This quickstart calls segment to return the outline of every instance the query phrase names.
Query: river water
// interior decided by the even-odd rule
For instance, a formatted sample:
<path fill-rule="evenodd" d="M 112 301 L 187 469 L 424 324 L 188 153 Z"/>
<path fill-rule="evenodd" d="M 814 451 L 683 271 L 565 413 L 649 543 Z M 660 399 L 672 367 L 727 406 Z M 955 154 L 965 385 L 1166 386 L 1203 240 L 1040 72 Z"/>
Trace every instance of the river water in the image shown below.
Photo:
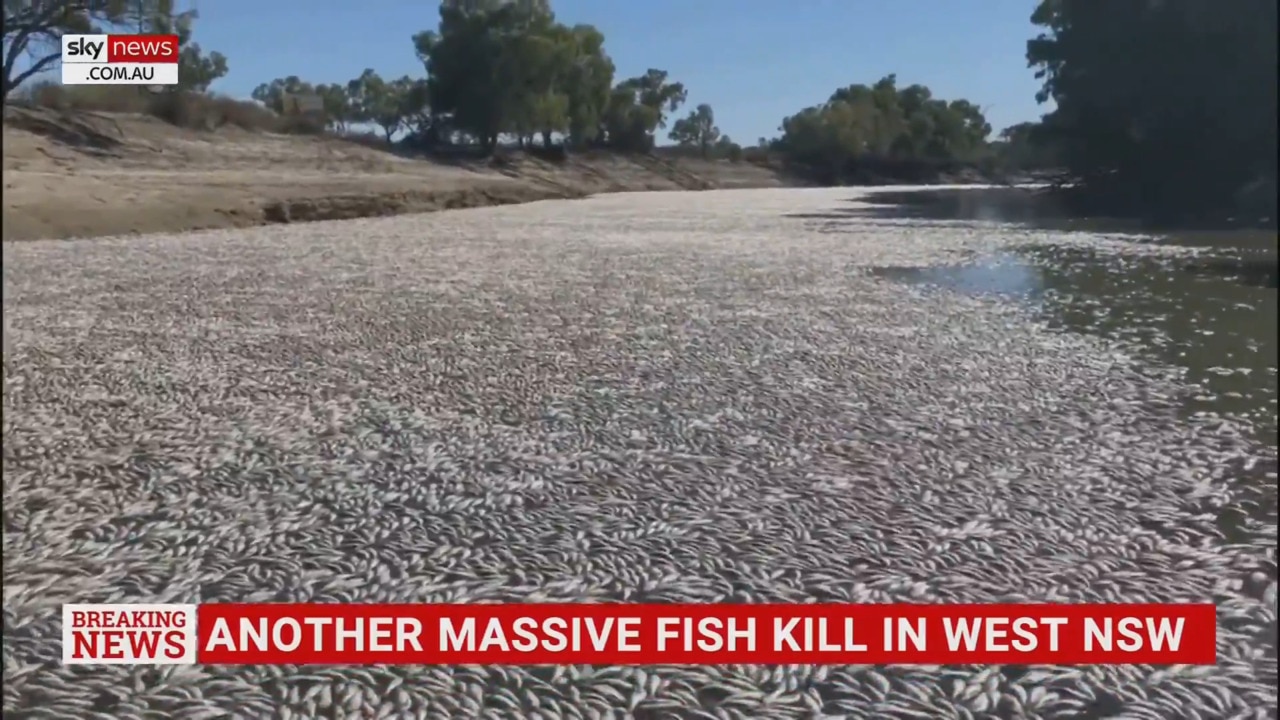
<path fill-rule="evenodd" d="M 450 716 L 812 718 L 1262 718 L 1276 707 L 1275 525 L 1252 514 L 1274 512 L 1274 443 L 1276 308 L 1264 236 L 1105 237 L 1099 224 L 1077 224 L 1080 236 L 1039 233 L 1014 224 L 1048 222 L 1018 194 L 888 194 L 836 188 L 614 194 L 576 201 L 241 230 L 4 245 L 4 453 L 5 717 L 293 716 Z M 1215 666 L 691 666 L 530 668 L 512 666 L 194 667 L 178 673 L 84 672 L 60 662 L 60 602 L 197 602 L 1108 603 L 1213 601 L 1220 607 Z M 1131 242 L 1204 243 L 1212 253 L 1152 252 Z M 1168 412 L 1182 392 L 1174 367 L 1204 386 L 1186 395 L 1185 422 Z M 1256 442 L 1233 422 L 1191 421 L 1196 411 L 1248 417 Z M 1152 358 L 1147 375 L 1121 342 Z M 1036 312 L 1066 333 L 1026 321 Z"/>
<path fill-rule="evenodd" d="M 1274 230 L 1233 229 L 1144 232 L 1129 222 L 1071 217 L 1030 191 L 1010 189 L 952 189 L 876 193 L 862 199 L 877 206 L 852 214 L 911 219 L 1012 223 L 1051 230 L 1108 233 L 1142 233 L 1137 242 L 1173 244 L 1200 249 L 1204 254 L 1192 260 L 1157 255 L 1118 257 L 1075 247 L 1030 246 L 996 256 L 978 258 L 972 264 L 942 267 L 884 269 L 880 274 L 909 282 L 975 293 L 996 293 L 1034 307 L 1050 324 L 1071 331 L 1095 334 L 1125 342 L 1153 360 L 1184 369 L 1188 383 L 1199 388 L 1186 395 L 1181 409 L 1187 416 L 1211 414 L 1248 420 L 1259 443 L 1275 448 L 1277 437 L 1277 238 Z M 1248 505 L 1272 521 L 1276 511 L 1276 467 L 1259 465 L 1237 470 L 1242 484 L 1256 499 Z"/>

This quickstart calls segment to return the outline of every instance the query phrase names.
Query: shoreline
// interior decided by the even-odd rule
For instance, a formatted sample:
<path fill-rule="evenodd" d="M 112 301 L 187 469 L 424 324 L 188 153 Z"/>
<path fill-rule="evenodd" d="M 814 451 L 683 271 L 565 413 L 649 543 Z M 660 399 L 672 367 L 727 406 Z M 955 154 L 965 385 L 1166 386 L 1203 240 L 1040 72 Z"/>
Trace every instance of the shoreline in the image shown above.
<path fill-rule="evenodd" d="M 487 159 L 468 154 L 415 156 L 335 137 L 267 133 L 224 127 L 208 132 L 179 128 L 149 116 L 6 107 L 4 134 L 4 241 L 58 240 L 257 227 L 276 224 L 379 217 L 584 197 L 619 192 L 821 187 L 799 171 L 761 162 L 708 159 L 671 152 L 644 155 L 595 150 L 556 156 L 539 150 L 507 150 Z M 872 182 L 846 187 L 919 186 L 975 183 L 976 177 L 939 176 L 934 183 Z"/>
<path fill-rule="evenodd" d="M 132 114 L 75 113 L 7 107 L 4 129 L 4 241 L 63 239 L 253 227 L 274 224 L 375 217 L 583 197 L 604 193 L 623 192 L 785 187 L 799 183 L 777 170 L 746 162 L 594 152 L 549 159 L 539 152 L 506 152 L 496 157 L 410 157 L 394 151 L 334 137 L 265 133 L 230 127 L 201 131 L 177 127 L 148 116 Z"/>

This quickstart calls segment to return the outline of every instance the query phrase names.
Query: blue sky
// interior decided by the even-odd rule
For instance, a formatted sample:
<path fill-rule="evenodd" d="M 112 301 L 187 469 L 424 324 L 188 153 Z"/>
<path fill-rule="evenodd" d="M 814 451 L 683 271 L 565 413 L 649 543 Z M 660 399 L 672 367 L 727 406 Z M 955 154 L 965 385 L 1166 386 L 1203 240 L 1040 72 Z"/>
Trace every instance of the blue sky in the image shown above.
<path fill-rule="evenodd" d="M 1033 99 L 1039 85 L 1024 59 L 1026 40 L 1037 32 L 1029 21 L 1037 0 L 644 0 L 551 0 L 560 22 L 592 23 L 602 30 L 620 77 L 638 74 L 650 67 L 666 69 L 689 89 L 689 103 L 711 103 L 721 130 L 746 145 L 763 136 L 773 137 L 783 116 L 825 100 L 835 88 L 857 82 L 870 82 L 896 71 L 900 84 L 923 83 L 943 98 L 965 97 L 984 108 L 995 130 L 1039 116 L 1045 109 Z M 221 50 L 229 59 L 230 73 L 213 89 L 245 98 L 258 83 L 293 73 L 313 82 L 347 81 L 369 66 L 385 76 L 424 75 L 409 38 L 416 31 L 436 27 L 438 4 L 419 0 L 370 0 L 352 4 L 330 0 L 194 0 L 201 13 L 194 38 L 203 48 Z"/>

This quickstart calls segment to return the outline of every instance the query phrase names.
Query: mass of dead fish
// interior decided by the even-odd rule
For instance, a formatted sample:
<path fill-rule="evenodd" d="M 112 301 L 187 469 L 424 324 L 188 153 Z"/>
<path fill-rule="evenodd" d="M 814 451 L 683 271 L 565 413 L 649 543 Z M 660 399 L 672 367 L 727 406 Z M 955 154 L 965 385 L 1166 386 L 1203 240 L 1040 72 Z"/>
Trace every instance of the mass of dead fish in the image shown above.
<path fill-rule="evenodd" d="M 4 713 L 6 718 L 1033 718 L 1260 718 L 1276 716 L 1276 547 L 1274 518 L 1249 514 L 1231 539 L 1218 527 L 1219 514 L 1242 501 L 1227 468 L 1275 462 L 1240 417 L 1178 415 L 1184 373 L 1142 358 L 1117 341 L 1052 328 L 1016 301 L 894 283 L 872 269 L 942 265 L 1030 244 L 1084 247 L 1103 256 L 1184 252 L 1116 236 L 1036 232 L 996 223 L 805 219 L 858 197 L 851 189 L 636 194 L 438 214 L 163 236 L 4 245 Z M 114 667 L 62 667 L 59 605 L 70 602 L 462 602 L 478 601 L 787 602 L 1213 602 L 1219 605 L 1218 665 L 1210 667 Z"/>

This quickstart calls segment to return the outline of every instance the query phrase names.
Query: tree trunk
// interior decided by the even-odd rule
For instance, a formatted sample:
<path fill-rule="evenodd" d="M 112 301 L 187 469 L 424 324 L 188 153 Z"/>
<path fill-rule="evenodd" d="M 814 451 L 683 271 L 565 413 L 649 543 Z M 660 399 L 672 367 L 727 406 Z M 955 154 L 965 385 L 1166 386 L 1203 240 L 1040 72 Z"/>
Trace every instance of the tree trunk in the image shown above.
<path fill-rule="evenodd" d="M 548 130 L 542 131 L 544 147 L 550 149 L 552 146 L 552 131 Z"/>

